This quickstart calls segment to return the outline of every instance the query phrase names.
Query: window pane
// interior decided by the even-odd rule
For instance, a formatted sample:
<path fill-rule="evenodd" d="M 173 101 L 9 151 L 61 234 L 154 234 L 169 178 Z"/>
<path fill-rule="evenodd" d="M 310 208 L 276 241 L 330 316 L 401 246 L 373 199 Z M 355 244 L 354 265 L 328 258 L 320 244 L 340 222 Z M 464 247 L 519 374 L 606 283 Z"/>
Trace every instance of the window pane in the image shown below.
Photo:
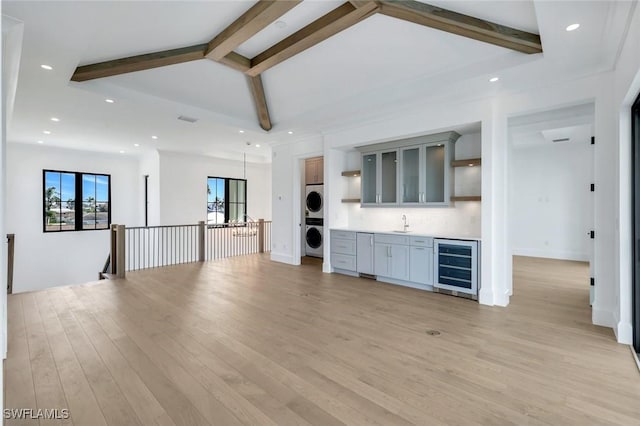
<path fill-rule="evenodd" d="M 98 204 L 97 209 L 95 216 L 95 229 L 109 229 L 109 219 L 108 215 L 109 207 L 109 202 L 103 202 Z"/>
<path fill-rule="evenodd" d="M 229 221 L 238 221 L 237 212 L 237 205 L 232 203 L 229 206 L 229 211 L 230 209 L 229 216 Z"/>
<path fill-rule="evenodd" d="M 233 179 L 229 179 L 229 202 L 233 203 L 239 201 L 237 196 L 238 190 L 238 181 Z"/>
<path fill-rule="evenodd" d="M 245 222 L 245 204 L 237 204 L 237 209 L 238 221 L 243 222 Z"/>
<path fill-rule="evenodd" d="M 207 178 L 207 224 L 220 224 L 224 223 L 224 179 L 214 178 Z"/>
<path fill-rule="evenodd" d="M 61 205 L 60 201 L 61 189 L 61 174 L 58 172 L 45 172 L 45 186 L 44 191 L 45 213 L 45 231 L 56 231 L 60 230 L 60 211 Z"/>
<path fill-rule="evenodd" d="M 96 176 L 94 175 L 83 174 L 82 179 L 83 206 L 82 229 L 96 229 Z"/>
<path fill-rule="evenodd" d="M 246 202 L 246 182 L 243 180 L 239 180 L 238 183 L 238 193 L 237 198 L 238 196 L 238 202 Z"/>
<path fill-rule="evenodd" d="M 75 174 L 71 173 L 61 173 L 60 217 L 61 230 L 75 230 Z"/>

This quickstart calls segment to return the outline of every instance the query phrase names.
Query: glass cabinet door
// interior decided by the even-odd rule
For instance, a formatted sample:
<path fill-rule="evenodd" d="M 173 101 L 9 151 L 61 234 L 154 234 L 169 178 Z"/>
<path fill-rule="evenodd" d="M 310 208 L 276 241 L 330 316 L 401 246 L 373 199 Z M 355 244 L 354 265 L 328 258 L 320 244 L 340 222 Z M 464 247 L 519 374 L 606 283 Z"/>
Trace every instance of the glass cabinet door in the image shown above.
<path fill-rule="evenodd" d="M 398 160 L 398 154 L 397 150 L 387 152 L 381 152 L 381 189 L 380 193 L 381 203 L 397 203 L 397 182 Z"/>
<path fill-rule="evenodd" d="M 425 189 L 424 202 L 429 203 L 441 203 L 445 202 L 445 147 L 442 143 L 438 145 L 425 146 L 424 152 L 425 164 L 424 187 Z"/>
<path fill-rule="evenodd" d="M 377 201 L 377 154 L 373 153 L 374 154 L 367 154 L 362 156 L 361 186 L 362 197 L 361 202 L 364 204 L 375 204 Z"/>
<path fill-rule="evenodd" d="M 422 201 L 420 195 L 420 179 L 419 175 L 420 151 L 419 147 L 404 149 L 401 152 L 402 157 L 401 186 L 401 203 L 417 203 Z"/>

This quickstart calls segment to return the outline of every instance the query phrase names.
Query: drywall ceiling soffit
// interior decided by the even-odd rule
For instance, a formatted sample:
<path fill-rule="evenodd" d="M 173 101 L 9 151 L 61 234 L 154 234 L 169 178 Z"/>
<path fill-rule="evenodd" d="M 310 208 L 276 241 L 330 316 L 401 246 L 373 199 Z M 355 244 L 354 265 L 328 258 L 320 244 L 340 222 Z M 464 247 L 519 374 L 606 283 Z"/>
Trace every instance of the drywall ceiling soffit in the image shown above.
<path fill-rule="evenodd" d="M 72 81 L 82 81 L 113 76 L 205 59 L 210 59 L 228 66 L 247 75 L 247 79 L 261 128 L 268 131 L 272 126 L 261 74 L 265 71 L 355 25 L 377 13 L 403 21 L 407 21 L 448 33 L 528 54 L 542 52 L 540 37 L 536 34 L 488 21 L 436 6 L 411 0 L 397 1 L 353 1 L 344 3 L 251 58 L 239 54 L 236 49 L 298 5 L 299 1 L 261 1 L 253 5 L 206 44 L 200 44 L 147 53 L 96 63 L 78 66 L 71 77 Z"/>
<path fill-rule="evenodd" d="M 593 103 L 582 104 L 552 109 L 509 118 L 508 123 L 510 143 L 515 147 L 528 147 L 554 143 L 564 143 L 553 141 L 560 139 L 568 139 L 572 143 L 588 143 L 593 135 L 593 126 L 595 114 L 595 107 Z"/>

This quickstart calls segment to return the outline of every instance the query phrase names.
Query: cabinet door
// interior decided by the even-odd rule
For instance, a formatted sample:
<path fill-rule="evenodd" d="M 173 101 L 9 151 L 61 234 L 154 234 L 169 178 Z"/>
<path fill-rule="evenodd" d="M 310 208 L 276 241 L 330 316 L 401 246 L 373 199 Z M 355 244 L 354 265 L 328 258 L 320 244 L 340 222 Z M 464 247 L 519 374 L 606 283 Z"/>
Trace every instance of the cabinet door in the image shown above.
<path fill-rule="evenodd" d="M 362 194 L 361 199 L 362 204 L 375 204 L 378 202 L 377 183 L 377 153 L 370 153 L 362 156 L 361 183 L 361 190 Z"/>
<path fill-rule="evenodd" d="M 385 277 L 390 277 L 390 262 L 391 246 L 387 244 L 377 244 L 376 242 L 375 246 L 374 265 L 374 269 L 375 275 Z"/>
<path fill-rule="evenodd" d="M 413 147 L 411 148 L 406 148 L 401 150 L 401 203 L 406 204 L 416 204 L 422 201 L 420 183 L 420 147 Z"/>
<path fill-rule="evenodd" d="M 417 283 L 428 285 L 433 285 L 433 249 L 428 247 L 410 247 L 410 281 Z"/>
<path fill-rule="evenodd" d="M 410 256 L 409 251 L 409 246 L 397 245 L 391 245 L 391 254 L 390 261 L 391 277 L 396 279 L 409 281 L 409 260 Z"/>
<path fill-rule="evenodd" d="M 305 181 L 306 185 L 314 184 L 315 178 L 315 162 L 312 160 L 306 160 L 305 163 Z"/>
<path fill-rule="evenodd" d="M 397 195 L 398 179 L 398 151 L 396 150 L 382 152 L 380 156 L 380 164 L 381 162 L 379 183 L 380 191 L 379 202 L 382 204 L 396 204 L 398 201 Z"/>
<path fill-rule="evenodd" d="M 445 165 L 445 155 L 446 151 L 444 143 L 435 145 L 425 146 L 423 153 L 424 165 L 424 172 L 423 176 L 424 192 L 423 201 L 427 203 L 444 203 L 449 201 L 445 196 L 445 189 L 446 179 L 445 170 L 449 170 Z"/>
<path fill-rule="evenodd" d="M 357 237 L 356 254 L 357 272 L 367 274 L 374 274 L 374 253 L 373 234 L 367 233 L 358 233 Z"/>
<path fill-rule="evenodd" d="M 324 163 L 323 158 L 318 158 L 316 161 L 316 181 L 319 185 L 324 183 L 324 177 L 323 179 L 324 173 Z"/>

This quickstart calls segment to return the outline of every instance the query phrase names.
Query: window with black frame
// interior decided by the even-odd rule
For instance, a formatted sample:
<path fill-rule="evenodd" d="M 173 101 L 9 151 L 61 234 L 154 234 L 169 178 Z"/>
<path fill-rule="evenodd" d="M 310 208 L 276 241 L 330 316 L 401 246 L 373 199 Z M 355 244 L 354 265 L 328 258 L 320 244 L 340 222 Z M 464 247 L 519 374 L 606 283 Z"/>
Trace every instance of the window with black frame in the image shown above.
<path fill-rule="evenodd" d="M 52 232 L 108 229 L 111 222 L 110 181 L 110 175 L 52 170 L 43 170 L 43 232 Z"/>
<path fill-rule="evenodd" d="M 246 222 L 247 202 L 247 181 L 244 179 L 224 178 L 218 177 L 208 177 L 207 182 L 207 225 L 221 225 L 231 223 L 239 223 Z"/>

